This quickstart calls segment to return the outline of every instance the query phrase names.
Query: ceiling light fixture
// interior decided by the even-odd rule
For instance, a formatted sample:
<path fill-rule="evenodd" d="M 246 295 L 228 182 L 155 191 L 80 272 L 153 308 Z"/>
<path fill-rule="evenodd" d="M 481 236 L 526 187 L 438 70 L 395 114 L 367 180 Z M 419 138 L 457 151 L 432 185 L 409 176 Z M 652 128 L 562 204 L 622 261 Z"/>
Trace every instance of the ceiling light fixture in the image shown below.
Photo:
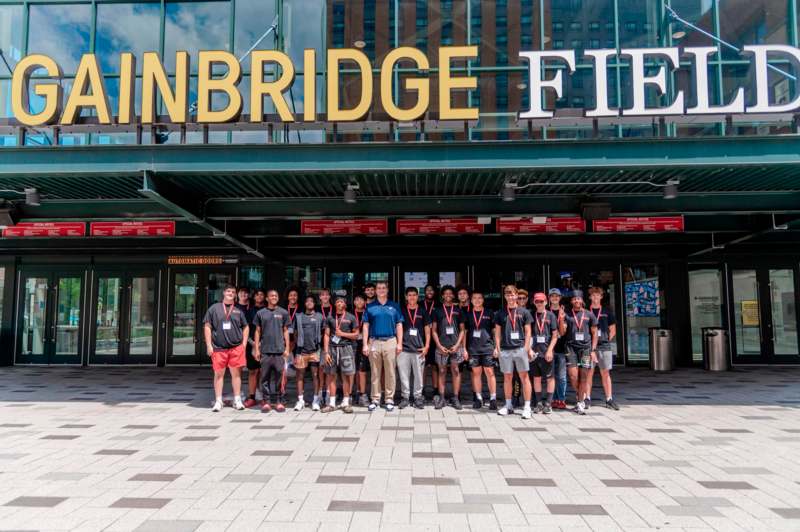
<path fill-rule="evenodd" d="M 366 42 L 363 40 L 360 39 L 353 42 L 354 47 L 358 49 L 362 49 L 366 47 Z"/>
<path fill-rule="evenodd" d="M 516 190 L 517 186 L 518 186 L 516 182 L 505 182 L 502 189 L 501 194 L 502 201 L 507 202 L 511 202 L 515 201 L 516 197 Z"/>
<path fill-rule="evenodd" d="M 36 188 L 24 188 L 25 200 L 25 205 L 37 207 L 41 205 L 41 196 Z"/>
<path fill-rule="evenodd" d="M 359 189 L 359 185 L 355 183 L 348 184 L 343 196 L 344 202 L 350 204 L 355 204 L 357 201 L 357 192 Z"/>
<path fill-rule="evenodd" d="M 679 193 L 678 188 L 679 180 L 668 180 L 663 187 L 663 199 L 668 200 L 676 199 Z"/>

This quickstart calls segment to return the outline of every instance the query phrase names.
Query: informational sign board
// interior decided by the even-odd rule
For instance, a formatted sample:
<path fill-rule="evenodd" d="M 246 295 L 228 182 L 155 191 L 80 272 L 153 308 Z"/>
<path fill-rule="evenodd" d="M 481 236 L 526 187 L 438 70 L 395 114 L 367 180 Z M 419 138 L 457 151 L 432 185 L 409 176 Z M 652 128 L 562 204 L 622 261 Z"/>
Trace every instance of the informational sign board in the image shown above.
<path fill-rule="evenodd" d="M 316 220 L 301 220 L 301 235 L 384 235 L 388 233 L 388 223 L 387 219 L 320 219 Z"/>
<path fill-rule="evenodd" d="M 684 216 L 670 216 L 668 217 L 629 217 L 611 218 L 604 220 L 597 220 L 593 221 L 593 230 L 596 232 L 684 232 Z"/>
<path fill-rule="evenodd" d="M 2 236 L 7 238 L 28 237 L 45 237 L 49 238 L 68 237 L 81 237 L 85 236 L 86 230 L 86 222 L 21 222 L 13 226 L 4 228 Z"/>
<path fill-rule="evenodd" d="M 743 300 L 741 303 L 741 312 L 742 326 L 747 327 L 758 327 L 760 324 L 759 305 L 757 300 Z"/>
<path fill-rule="evenodd" d="M 508 217 L 504 218 L 499 218 L 496 223 L 496 229 L 498 233 L 507 234 L 542 233 L 584 233 L 586 230 L 586 223 L 584 219 L 579 217 Z"/>
<path fill-rule="evenodd" d="M 656 317 L 660 316 L 660 299 L 659 288 L 657 279 L 629 282 L 625 282 L 625 291 L 626 313 L 627 317 Z"/>
<path fill-rule="evenodd" d="M 398 234 L 480 234 L 484 232 L 484 224 L 477 218 L 443 218 L 441 219 L 399 219 L 396 223 L 396 230 Z"/>
<path fill-rule="evenodd" d="M 169 256 L 167 260 L 167 265 L 219 265 L 229 263 L 232 261 L 222 256 Z"/>
<path fill-rule="evenodd" d="M 90 236 L 97 237 L 170 237 L 175 236 L 176 226 L 174 221 L 126 221 L 124 222 L 94 222 L 90 223 Z"/>

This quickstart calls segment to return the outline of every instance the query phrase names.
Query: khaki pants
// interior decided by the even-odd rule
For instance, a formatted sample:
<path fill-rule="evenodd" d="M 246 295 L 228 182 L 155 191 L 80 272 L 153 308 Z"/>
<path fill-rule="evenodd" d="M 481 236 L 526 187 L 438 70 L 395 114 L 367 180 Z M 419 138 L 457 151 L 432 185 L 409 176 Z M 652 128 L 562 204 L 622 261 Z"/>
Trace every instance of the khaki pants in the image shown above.
<path fill-rule="evenodd" d="M 383 340 L 374 339 L 370 341 L 369 357 L 371 370 L 371 398 L 373 402 L 380 402 L 382 381 L 382 374 L 385 374 L 385 386 L 384 395 L 386 403 L 393 403 L 395 390 L 396 378 L 396 352 L 397 342 L 395 338 Z"/>

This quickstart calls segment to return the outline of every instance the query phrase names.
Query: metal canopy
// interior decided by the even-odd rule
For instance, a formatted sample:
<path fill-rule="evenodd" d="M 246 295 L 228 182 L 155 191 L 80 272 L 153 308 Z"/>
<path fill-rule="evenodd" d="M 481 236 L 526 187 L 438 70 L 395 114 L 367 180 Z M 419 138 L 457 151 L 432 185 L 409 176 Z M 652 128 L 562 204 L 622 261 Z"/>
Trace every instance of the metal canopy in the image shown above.
<path fill-rule="evenodd" d="M 686 139 L 441 143 L 383 143 L 304 145 L 187 145 L 40 147 L 3 148 L 0 152 L 0 188 L 36 187 L 42 194 L 42 206 L 32 207 L 15 202 L 21 220 L 169 218 L 192 223 L 192 230 L 180 223 L 179 236 L 217 238 L 259 256 L 255 239 L 276 234 L 265 224 L 249 222 L 272 219 L 294 219 L 311 216 L 334 216 L 577 215 L 583 201 L 608 201 L 614 215 L 647 215 L 681 213 L 710 220 L 720 215 L 780 214 L 788 219 L 800 214 L 800 137 L 791 136 Z M 498 194 L 506 181 L 536 185 L 518 191 L 516 202 L 502 202 Z M 680 180 L 678 199 L 664 200 L 661 189 L 641 182 L 664 183 L 672 179 Z M 762 231 L 765 223 L 745 218 L 731 223 L 731 231 Z M 347 205 L 341 197 L 349 182 L 359 184 L 358 202 Z M 689 221 L 687 226 L 704 232 L 705 222 Z M 17 200 L 19 196 L 0 194 L 0 198 Z M 721 230 L 709 221 L 708 232 Z"/>

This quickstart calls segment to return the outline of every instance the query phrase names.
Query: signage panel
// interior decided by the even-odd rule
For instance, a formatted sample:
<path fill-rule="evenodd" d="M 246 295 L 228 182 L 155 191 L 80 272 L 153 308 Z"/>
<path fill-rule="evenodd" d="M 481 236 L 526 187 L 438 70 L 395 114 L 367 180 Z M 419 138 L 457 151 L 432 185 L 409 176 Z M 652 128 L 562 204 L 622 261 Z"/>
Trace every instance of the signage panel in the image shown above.
<path fill-rule="evenodd" d="M 388 219 L 320 219 L 318 220 L 301 220 L 301 235 L 384 235 L 388 233 Z"/>
<path fill-rule="evenodd" d="M 168 237 L 175 236 L 175 221 L 127 221 L 125 222 L 94 222 L 90 223 L 90 236 L 97 237 L 117 236 L 130 237 Z"/>
<path fill-rule="evenodd" d="M 597 220 L 593 221 L 593 231 L 598 232 L 684 232 L 684 216 L 670 216 L 668 217 L 628 217 L 612 218 L 605 220 Z"/>
<path fill-rule="evenodd" d="M 86 222 L 20 222 L 14 226 L 6 227 L 3 231 L 2 236 L 14 238 L 17 237 L 46 237 L 50 238 L 65 237 L 81 237 L 85 236 L 86 230 Z"/>
<path fill-rule="evenodd" d="M 499 218 L 496 223 L 496 229 L 498 233 L 506 234 L 529 233 L 582 233 L 586 231 L 586 223 L 584 219 L 579 217 L 509 217 L 505 218 Z"/>
<path fill-rule="evenodd" d="M 484 233 L 484 224 L 477 218 L 445 218 L 443 219 L 401 219 L 396 221 L 396 228 L 397 234 L 479 234 Z"/>

